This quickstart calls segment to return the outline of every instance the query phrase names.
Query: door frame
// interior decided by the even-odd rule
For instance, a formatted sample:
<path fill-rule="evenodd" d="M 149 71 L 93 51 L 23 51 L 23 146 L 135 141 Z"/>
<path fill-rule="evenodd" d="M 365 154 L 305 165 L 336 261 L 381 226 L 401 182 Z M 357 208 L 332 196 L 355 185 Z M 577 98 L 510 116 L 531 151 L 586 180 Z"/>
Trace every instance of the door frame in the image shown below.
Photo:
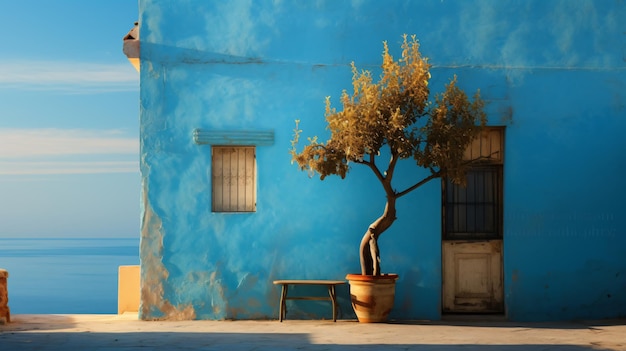
<path fill-rule="evenodd" d="M 451 234 L 446 225 L 457 226 L 455 222 L 447 222 L 446 207 L 448 203 L 447 194 L 447 180 L 442 177 L 441 236 L 441 300 L 440 311 L 442 315 L 458 313 L 479 314 L 496 313 L 506 315 L 506 301 L 504 297 L 505 286 L 504 273 L 504 184 L 504 146 L 505 126 L 492 126 L 484 128 L 466 149 L 464 159 L 469 160 L 474 160 L 470 170 L 488 169 L 497 170 L 492 176 L 498 178 L 494 180 L 498 186 L 490 191 L 497 191 L 494 198 L 497 205 L 494 220 L 495 226 L 491 231 L 483 232 L 468 230 L 467 235 Z M 499 278 L 499 286 L 495 289 L 499 291 L 500 309 L 487 309 L 483 312 L 448 311 L 444 308 L 446 288 L 446 270 L 445 260 L 450 258 L 446 256 L 445 247 L 446 243 L 462 243 L 469 242 L 478 244 L 491 242 L 492 247 L 494 242 L 500 243 L 491 248 L 498 252 Z M 479 186 L 481 182 L 484 190 L 487 183 L 484 179 L 479 181 Z M 473 203 L 475 207 L 480 202 L 476 200 L 465 203 Z M 450 204 L 458 205 L 458 201 Z"/>

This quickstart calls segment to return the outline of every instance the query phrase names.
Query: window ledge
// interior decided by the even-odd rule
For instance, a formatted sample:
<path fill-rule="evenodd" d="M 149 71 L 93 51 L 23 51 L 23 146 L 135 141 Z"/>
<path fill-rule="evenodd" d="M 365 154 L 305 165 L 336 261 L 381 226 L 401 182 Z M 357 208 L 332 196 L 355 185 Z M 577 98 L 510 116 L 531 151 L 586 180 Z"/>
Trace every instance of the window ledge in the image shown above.
<path fill-rule="evenodd" d="M 274 130 L 229 130 L 231 131 L 218 130 L 194 129 L 193 134 L 193 139 L 196 144 L 203 145 L 220 145 L 263 146 L 270 146 L 274 144 Z"/>

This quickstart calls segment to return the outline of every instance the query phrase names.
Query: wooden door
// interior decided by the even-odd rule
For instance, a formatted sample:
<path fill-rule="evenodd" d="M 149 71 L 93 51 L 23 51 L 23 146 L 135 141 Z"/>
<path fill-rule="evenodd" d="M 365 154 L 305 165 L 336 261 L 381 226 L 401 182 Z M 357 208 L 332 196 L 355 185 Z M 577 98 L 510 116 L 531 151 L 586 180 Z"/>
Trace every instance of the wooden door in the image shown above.
<path fill-rule="evenodd" d="M 502 240 L 489 240 L 487 241 L 444 241 L 443 248 L 443 312 L 454 313 L 497 313 L 503 311 L 502 257 Z"/>

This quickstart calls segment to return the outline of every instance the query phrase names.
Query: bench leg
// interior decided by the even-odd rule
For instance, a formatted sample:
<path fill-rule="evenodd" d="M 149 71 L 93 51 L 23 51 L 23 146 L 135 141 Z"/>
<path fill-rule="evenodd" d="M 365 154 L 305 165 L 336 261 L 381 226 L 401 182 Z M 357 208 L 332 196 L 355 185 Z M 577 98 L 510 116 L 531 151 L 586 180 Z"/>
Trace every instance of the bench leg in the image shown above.
<path fill-rule="evenodd" d="M 328 285 L 329 292 L 330 298 L 332 304 L 333 322 L 336 322 L 337 316 L 337 310 L 336 312 L 337 305 L 336 298 L 335 285 Z"/>
<path fill-rule="evenodd" d="M 279 320 L 281 323 L 286 316 L 286 302 L 285 302 L 287 294 L 288 288 L 288 284 L 283 284 L 282 287 L 281 297 L 280 301 L 279 316 Z"/>

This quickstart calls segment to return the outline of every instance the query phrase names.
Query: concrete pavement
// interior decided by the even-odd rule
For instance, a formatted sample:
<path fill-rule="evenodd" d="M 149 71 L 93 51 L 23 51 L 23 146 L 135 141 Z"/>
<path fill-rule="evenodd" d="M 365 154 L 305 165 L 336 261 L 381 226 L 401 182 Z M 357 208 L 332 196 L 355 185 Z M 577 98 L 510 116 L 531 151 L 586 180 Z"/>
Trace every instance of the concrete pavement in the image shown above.
<path fill-rule="evenodd" d="M 619 320 L 561 323 L 478 322 L 462 321 L 361 324 L 355 321 L 341 320 L 337 322 L 312 320 L 258 321 L 139 321 L 136 314 L 118 315 L 13 315 L 11 324 L 0 325 L 0 351 L 25 350 L 72 350 L 119 350 L 125 351 L 154 350 L 337 350 L 345 351 L 352 350 L 476 350 L 497 351 L 545 350 L 568 351 L 601 350 L 626 350 L 626 320 Z"/>

